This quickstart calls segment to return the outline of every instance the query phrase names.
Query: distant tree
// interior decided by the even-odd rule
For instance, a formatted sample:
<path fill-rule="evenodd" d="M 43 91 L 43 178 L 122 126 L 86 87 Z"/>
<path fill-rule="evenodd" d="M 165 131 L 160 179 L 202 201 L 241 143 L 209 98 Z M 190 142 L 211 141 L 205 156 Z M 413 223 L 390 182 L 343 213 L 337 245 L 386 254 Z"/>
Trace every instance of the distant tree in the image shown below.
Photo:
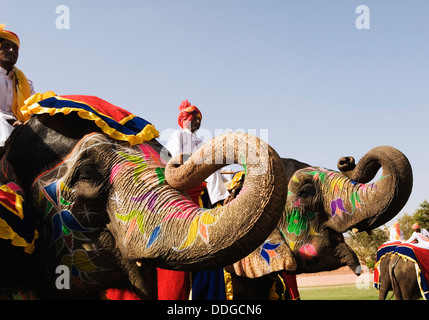
<path fill-rule="evenodd" d="M 360 261 L 368 266 L 368 268 L 373 268 L 375 264 L 376 257 L 376 253 L 379 246 L 388 240 L 388 228 L 383 226 L 383 229 L 379 228 L 372 230 L 372 232 L 368 234 L 367 232 L 360 232 L 356 234 L 349 232 L 346 241 L 349 246 L 354 250 Z"/>
<path fill-rule="evenodd" d="M 427 229 L 429 229 L 429 205 L 428 201 L 425 200 L 424 202 L 420 204 L 420 208 L 415 211 L 414 216 L 415 222 L 418 222 L 422 228 Z"/>
<path fill-rule="evenodd" d="M 425 229 L 429 229 L 429 204 L 426 200 L 422 203 L 421 203 L 419 208 L 415 211 L 413 215 L 410 215 L 406 213 L 400 218 L 398 220 L 400 227 L 404 234 L 405 239 L 407 239 L 411 236 L 413 232 L 412 225 L 417 222 L 421 227 Z"/>

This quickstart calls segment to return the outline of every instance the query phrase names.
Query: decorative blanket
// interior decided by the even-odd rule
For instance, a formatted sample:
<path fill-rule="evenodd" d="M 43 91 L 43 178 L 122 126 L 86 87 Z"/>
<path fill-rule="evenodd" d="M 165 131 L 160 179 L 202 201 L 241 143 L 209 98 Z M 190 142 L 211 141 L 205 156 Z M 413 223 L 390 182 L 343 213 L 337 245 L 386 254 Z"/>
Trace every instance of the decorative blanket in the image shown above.
<path fill-rule="evenodd" d="M 32 218 L 32 215 L 27 212 L 27 208 L 21 196 L 13 190 L 16 185 L 13 183 L 0 186 L 0 239 L 10 240 L 12 245 L 23 248 L 24 252 L 32 254 L 35 248 L 34 243 L 38 237 L 38 233 L 35 228 L 35 224 Z"/>
<path fill-rule="evenodd" d="M 374 271 L 374 281 L 373 285 L 378 291 L 380 288 L 380 266 L 381 262 L 385 257 L 388 253 L 392 253 L 395 251 L 396 247 L 402 243 L 401 241 L 395 241 L 391 242 L 387 242 L 383 244 L 378 248 L 377 253 L 375 266 Z"/>
<path fill-rule="evenodd" d="M 32 96 L 26 100 L 26 104 L 21 109 L 22 114 L 28 118 L 34 114 L 48 114 L 53 115 L 60 113 L 67 115 L 74 111 L 80 117 L 87 120 L 92 121 L 105 133 L 116 140 L 127 141 L 132 145 L 140 144 L 151 139 L 158 137 L 158 132 L 152 124 L 145 120 L 132 114 L 125 110 L 99 98 L 94 96 L 84 96 L 80 95 L 66 96 L 56 96 L 54 92 L 47 92 L 43 94 L 39 93 Z M 0 239 L 10 240 L 12 245 L 22 247 L 24 251 L 31 254 L 34 250 L 34 241 L 39 237 L 31 214 L 26 213 L 26 209 L 21 195 L 16 192 L 19 187 L 13 183 L 0 186 Z"/>
<path fill-rule="evenodd" d="M 411 261 L 416 265 L 416 271 L 417 279 L 422 297 L 427 301 L 429 298 L 429 249 L 421 247 L 420 246 L 407 243 L 404 243 L 396 247 L 394 254 Z"/>
<path fill-rule="evenodd" d="M 116 140 L 128 141 L 132 145 L 140 144 L 151 139 L 158 137 L 159 133 L 152 124 L 142 118 L 138 117 L 123 109 L 97 97 L 93 96 L 75 95 L 57 96 L 52 92 L 48 92 L 43 94 L 38 93 L 29 98 L 21 109 L 22 113 L 27 116 L 35 114 L 48 114 L 53 115 L 60 113 L 67 115 L 73 112 L 77 112 L 78 116 L 84 119 L 92 121 L 105 133 Z"/>

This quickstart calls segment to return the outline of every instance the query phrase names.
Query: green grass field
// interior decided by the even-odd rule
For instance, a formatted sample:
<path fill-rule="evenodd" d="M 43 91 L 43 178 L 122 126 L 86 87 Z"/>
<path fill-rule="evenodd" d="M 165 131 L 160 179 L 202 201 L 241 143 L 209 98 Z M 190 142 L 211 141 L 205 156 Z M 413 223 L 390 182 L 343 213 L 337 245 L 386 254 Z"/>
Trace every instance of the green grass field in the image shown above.
<path fill-rule="evenodd" d="M 303 288 L 299 289 L 301 300 L 378 300 L 378 291 L 372 287 L 359 289 L 354 285 L 345 285 L 343 286 L 333 286 L 321 287 Z M 390 298 L 391 294 L 390 292 L 387 298 Z"/>

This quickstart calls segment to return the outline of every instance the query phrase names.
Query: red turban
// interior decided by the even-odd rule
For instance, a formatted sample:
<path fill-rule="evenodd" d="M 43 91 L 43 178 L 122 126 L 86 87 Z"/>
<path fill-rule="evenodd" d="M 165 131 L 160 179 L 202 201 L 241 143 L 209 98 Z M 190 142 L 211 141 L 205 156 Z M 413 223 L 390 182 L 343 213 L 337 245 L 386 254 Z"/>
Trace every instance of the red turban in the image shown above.
<path fill-rule="evenodd" d="M 415 223 L 412 225 L 412 229 L 420 229 L 420 225 L 417 223 Z"/>
<path fill-rule="evenodd" d="M 188 125 L 192 120 L 196 112 L 196 116 L 202 119 L 202 115 L 200 111 L 196 106 L 192 105 L 187 101 L 189 100 L 184 100 L 179 107 L 180 112 L 178 118 L 178 123 L 181 128 L 186 128 Z"/>

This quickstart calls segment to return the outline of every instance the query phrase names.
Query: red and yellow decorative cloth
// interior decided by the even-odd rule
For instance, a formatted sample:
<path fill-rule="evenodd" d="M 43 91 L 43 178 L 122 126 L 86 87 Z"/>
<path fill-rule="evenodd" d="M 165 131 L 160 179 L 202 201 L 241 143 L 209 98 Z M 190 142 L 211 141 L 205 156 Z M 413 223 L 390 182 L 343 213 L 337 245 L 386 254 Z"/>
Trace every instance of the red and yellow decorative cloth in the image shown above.
<path fill-rule="evenodd" d="M 6 39 L 12 42 L 17 45 L 18 49 L 20 46 L 20 42 L 19 38 L 14 32 L 6 30 L 4 30 L 5 26 L 5 24 L 0 24 L 0 38 Z"/>
<path fill-rule="evenodd" d="M 57 96 L 54 92 L 47 92 L 43 94 L 38 93 L 29 98 L 26 102 L 25 106 L 20 109 L 23 114 L 28 120 L 34 114 L 47 114 L 54 115 L 60 113 L 67 115 L 75 111 L 80 118 L 92 121 L 105 133 L 115 140 L 127 141 L 133 146 L 158 137 L 159 133 L 151 123 L 125 110 L 106 101 L 94 96 L 76 95 Z"/>
<path fill-rule="evenodd" d="M 5 185 L 0 186 L 0 239 L 10 240 L 13 246 L 22 247 L 25 253 L 32 254 L 35 248 L 35 241 L 39 236 L 37 231 L 35 228 L 35 224 L 31 214 L 25 206 L 22 196 L 10 187 L 16 186 L 12 182 L 11 186 Z"/>

